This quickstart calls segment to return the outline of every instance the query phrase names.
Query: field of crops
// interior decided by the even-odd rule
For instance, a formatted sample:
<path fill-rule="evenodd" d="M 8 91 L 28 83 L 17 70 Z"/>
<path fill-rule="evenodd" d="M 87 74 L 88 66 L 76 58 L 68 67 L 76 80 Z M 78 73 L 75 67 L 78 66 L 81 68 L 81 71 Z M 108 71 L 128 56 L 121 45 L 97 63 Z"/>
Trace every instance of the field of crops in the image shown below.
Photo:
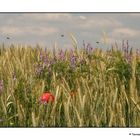
<path fill-rule="evenodd" d="M 51 50 L 42 48 L 38 46 L 34 47 L 28 46 L 11 45 L 9 48 L 1 44 L 0 51 L 0 127 L 140 127 L 140 55 L 139 50 L 134 50 L 130 48 L 128 42 L 124 42 L 121 46 L 114 45 L 107 50 L 102 50 L 99 48 L 84 43 L 80 50 L 73 42 L 73 48 L 65 50 L 55 48 Z M 42 99 L 42 97 L 45 92 L 49 92 L 54 98 L 54 102 L 51 98 L 48 102 Z"/>

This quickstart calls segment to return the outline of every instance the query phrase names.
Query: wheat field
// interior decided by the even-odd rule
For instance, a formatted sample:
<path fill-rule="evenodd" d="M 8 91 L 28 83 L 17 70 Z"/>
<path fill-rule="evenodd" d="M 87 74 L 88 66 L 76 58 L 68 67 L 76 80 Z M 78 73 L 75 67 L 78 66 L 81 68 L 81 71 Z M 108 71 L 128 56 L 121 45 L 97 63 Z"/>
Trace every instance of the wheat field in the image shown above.
<path fill-rule="evenodd" d="M 106 50 L 95 47 L 91 47 L 89 44 L 82 47 L 84 48 L 78 49 L 74 39 L 73 41 L 73 48 L 64 50 L 55 48 L 51 50 L 39 47 L 39 45 L 35 47 L 22 45 L 12 45 L 8 47 L 4 46 L 4 44 L 0 46 L 0 127 L 140 127 L 140 55 L 139 50 L 134 50 L 128 46 L 128 42 L 121 46 L 115 45 Z M 40 101 L 40 98 L 44 91 L 49 91 L 54 95 L 55 99 L 54 103 L 50 103 L 45 104 Z"/>

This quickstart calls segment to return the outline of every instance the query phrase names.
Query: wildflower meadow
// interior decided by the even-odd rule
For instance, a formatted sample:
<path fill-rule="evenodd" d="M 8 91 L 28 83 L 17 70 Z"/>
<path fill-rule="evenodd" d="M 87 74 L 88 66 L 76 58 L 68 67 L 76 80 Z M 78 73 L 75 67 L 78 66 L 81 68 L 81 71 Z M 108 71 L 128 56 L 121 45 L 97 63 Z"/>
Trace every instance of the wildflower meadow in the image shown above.
<path fill-rule="evenodd" d="M 11 45 L 7 47 L 3 43 L 0 47 L 0 127 L 140 127 L 140 51 L 130 47 L 128 42 L 125 41 L 120 45 L 115 44 L 104 50 L 99 47 L 94 47 L 87 43 L 83 43 L 83 47 L 78 47 L 73 37 L 73 47 L 69 49 L 59 49 L 55 47 L 52 49 L 43 48 L 38 45 L 36 47 L 21 45 Z"/>

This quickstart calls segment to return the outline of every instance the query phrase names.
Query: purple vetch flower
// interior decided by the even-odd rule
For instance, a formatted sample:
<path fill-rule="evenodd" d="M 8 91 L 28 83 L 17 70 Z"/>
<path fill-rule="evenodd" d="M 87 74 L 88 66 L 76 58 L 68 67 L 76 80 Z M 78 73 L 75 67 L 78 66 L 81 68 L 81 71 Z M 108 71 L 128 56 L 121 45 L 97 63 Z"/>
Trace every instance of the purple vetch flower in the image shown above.
<path fill-rule="evenodd" d="M 88 44 L 83 46 L 85 46 L 84 49 L 88 55 L 89 54 L 93 51 L 93 48 L 90 43 L 86 43 Z"/>
<path fill-rule="evenodd" d="M 75 57 L 74 55 L 70 57 L 71 67 L 74 68 L 75 68 L 76 64 L 76 55 Z"/>
<path fill-rule="evenodd" d="M 45 48 L 45 53 L 47 53 L 47 48 Z"/>
<path fill-rule="evenodd" d="M 43 66 L 41 65 L 40 64 L 39 71 L 41 75 L 43 71 Z"/>
<path fill-rule="evenodd" d="M 126 43 L 125 43 L 124 39 L 122 45 L 122 50 L 124 53 L 124 55 L 128 55 L 130 52 L 130 48 L 128 40 L 127 39 Z"/>
<path fill-rule="evenodd" d="M 36 70 L 35 68 L 36 75 L 41 75 L 43 71 L 43 66 L 41 65 L 37 65 Z"/>
<path fill-rule="evenodd" d="M 48 63 L 49 62 L 47 58 L 45 58 L 44 61 L 44 65 L 45 67 Z"/>
<path fill-rule="evenodd" d="M 129 47 L 128 40 L 125 47 L 124 45 L 124 53 L 127 54 L 129 53 Z"/>
<path fill-rule="evenodd" d="M 76 67 L 76 63 L 77 59 L 76 55 L 75 55 L 73 50 L 71 48 L 70 53 L 70 57 L 69 55 L 71 67 L 74 68 Z"/>
<path fill-rule="evenodd" d="M 41 51 L 39 56 L 40 58 L 41 63 L 42 61 L 46 66 L 48 62 L 48 56 L 47 52 L 43 52 Z"/>
<path fill-rule="evenodd" d="M 130 54 L 125 54 L 125 56 L 124 56 L 126 60 L 129 64 L 132 62 L 132 55 Z"/>
<path fill-rule="evenodd" d="M 74 50 L 72 49 L 70 49 L 70 56 L 73 56 L 74 54 Z"/>
<path fill-rule="evenodd" d="M 123 50 L 125 60 L 129 63 L 133 62 L 132 61 L 132 59 L 133 55 L 132 57 L 133 50 L 132 46 L 130 49 L 130 47 L 127 39 L 126 44 L 123 40 L 122 49 L 123 49 L 122 52 Z"/>
<path fill-rule="evenodd" d="M 59 59 L 64 60 L 65 58 L 65 52 L 64 54 L 63 50 L 60 50 L 59 54 L 58 52 L 59 58 Z"/>
<path fill-rule="evenodd" d="M 45 65 L 49 64 L 49 59 L 47 53 L 44 58 L 44 65 L 47 66 Z"/>
<path fill-rule="evenodd" d="M 4 87 L 4 85 L 3 80 L 0 80 L 0 94 L 2 94 Z"/>

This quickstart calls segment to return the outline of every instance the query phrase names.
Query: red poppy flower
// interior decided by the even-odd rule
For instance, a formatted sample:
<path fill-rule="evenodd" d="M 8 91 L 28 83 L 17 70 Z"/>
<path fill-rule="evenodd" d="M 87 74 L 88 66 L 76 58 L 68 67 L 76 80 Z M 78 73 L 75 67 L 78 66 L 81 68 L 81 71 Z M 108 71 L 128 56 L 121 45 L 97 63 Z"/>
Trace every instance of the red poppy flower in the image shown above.
<path fill-rule="evenodd" d="M 52 102 L 50 103 L 54 102 L 54 95 L 52 93 L 48 92 L 44 92 L 42 96 L 41 97 L 41 102 L 45 103 Z"/>

